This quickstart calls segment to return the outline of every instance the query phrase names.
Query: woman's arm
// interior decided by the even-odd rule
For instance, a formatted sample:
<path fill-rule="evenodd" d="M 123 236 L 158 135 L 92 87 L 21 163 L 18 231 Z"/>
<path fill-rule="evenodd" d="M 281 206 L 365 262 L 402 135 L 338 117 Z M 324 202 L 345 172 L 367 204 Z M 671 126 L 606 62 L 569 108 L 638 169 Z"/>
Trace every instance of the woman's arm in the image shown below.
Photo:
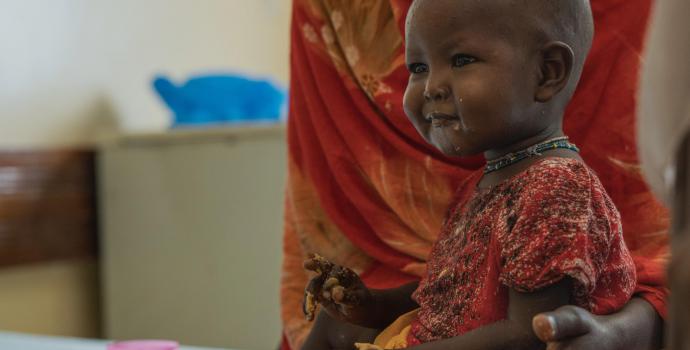
<path fill-rule="evenodd" d="M 532 330 L 532 318 L 538 313 L 557 308 L 569 303 L 572 289 L 572 282 L 568 279 L 543 290 L 532 293 L 521 293 L 511 290 L 508 311 L 507 319 L 478 329 L 461 336 L 424 344 L 410 348 L 417 350 L 432 350 L 451 349 L 474 350 L 511 349 L 515 350 L 526 349 L 542 349 L 546 346 L 539 340 Z"/>
<path fill-rule="evenodd" d="M 623 309 L 614 314 L 603 316 L 593 315 L 583 309 L 573 306 L 565 306 L 554 311 L 540 314 L 534 317 L 534 330 L 541 340 L 549 344 L 549 349 L 568 349 L 579 350 L 592 349 L 613 350 L 617 349 L 636 350 L 650 350 L 661 349 L 663 332 L 663 322 L 652 306 L 642 298 L 633 298 Z"/>

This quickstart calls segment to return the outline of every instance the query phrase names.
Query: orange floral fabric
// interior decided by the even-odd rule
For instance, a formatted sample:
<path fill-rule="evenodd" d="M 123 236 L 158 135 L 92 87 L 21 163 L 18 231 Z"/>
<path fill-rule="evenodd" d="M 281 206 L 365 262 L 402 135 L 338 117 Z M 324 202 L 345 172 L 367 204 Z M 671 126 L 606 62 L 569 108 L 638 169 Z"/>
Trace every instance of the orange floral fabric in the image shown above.
<path fill-rule="evenodd" d="M 310 328 L 301 311 L 302 294 L 309 276 L 302 268 L 302 262 L 308 252 L 316 252 L 336 262 L 354 268 L 372 288 L 388 288 L 420 278 L 425 270 L 425 260 L 436 238 L 457 186 L 484 163 L 481 157 L 459 159 L 445 157 L 422 140 L 403 114 L 402 99 L 408 76 L 404 63 L 404 17 L 412 0 L 293 0 L 293 20 L 291 32 L 291 89 L 288 137 L 289 164 L 285 206 L 283 273 L 281 283 L 281 309 L 286 341 L 283 348 L 299 348 Z M 668 252 L 666 233 L 669 224 L 668 213 L 653 196 L 642 179 L 635 144 L 635 107 L 640 59 L 651 0 L 592 0 L 597 32 L 594 45 L 577 92 L 566 113 L 565 132 L 582 148 L 582 155 L 597 174 L 621 213 L 625 239 L 635 261 L 639 282 L 638 291 L 664 315 L 666 290 L 663 278 Z"/>

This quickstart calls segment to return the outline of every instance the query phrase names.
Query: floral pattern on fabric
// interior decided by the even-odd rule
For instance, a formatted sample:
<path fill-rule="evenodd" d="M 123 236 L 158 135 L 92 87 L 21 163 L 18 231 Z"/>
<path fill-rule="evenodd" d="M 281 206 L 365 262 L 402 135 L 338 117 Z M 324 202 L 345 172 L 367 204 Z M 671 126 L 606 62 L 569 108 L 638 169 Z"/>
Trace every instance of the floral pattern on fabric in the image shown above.
<path fill-rule="evenodd" d="M 303 25 L 304 36 L 315 48 L 324 50 L 342 76 L 352 80 L 356 84 L 351 88 L 363 91 L 372 99 L 378 96 L 393 93 L 392 88 L 383 79 L 404 65 L 404 56 L 402 50 L 402 36 L 389 0 L 306 0 L 305 7 L 314 17 L 312 21 Z"/>

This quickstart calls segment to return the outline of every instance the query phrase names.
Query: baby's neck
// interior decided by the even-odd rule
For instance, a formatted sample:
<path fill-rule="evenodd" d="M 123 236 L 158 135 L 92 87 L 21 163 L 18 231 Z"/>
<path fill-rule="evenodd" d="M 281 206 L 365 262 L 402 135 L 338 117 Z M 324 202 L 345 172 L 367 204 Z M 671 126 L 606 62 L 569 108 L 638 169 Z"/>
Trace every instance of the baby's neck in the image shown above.
<path fill-rule="evenodd" d="M 501 183 L 524 171 L 537 162 L 547 157 L 553 157 L 572 158 L 581 160 L 579 154 L 571 150 L 565 149 L 549 149 L 536 156 L 532 156 L 514 164 L 490 173 L 484 175 L 478 184 L 478 188 L 489 188 Z M 559 128 L 556 132 L 540 134 L 520 141 L 499 150 L 494 150 L 485 152 L 486 158 L 490 160 L 499 158 L 510 153 L 515 153 L 545 141 L 564 136 L 563 131 Z"/>
<path fill-rule="evenodd" d="M 509 145 L 487 150 L 484 154 L 486 160 L 491 160 L 500 158 L 511 153 L 515 153 L 551 139 L 564 136 L 563 129 L 559 127 L 552 129 L 546 129 L 539 133 L 515 142 Z"/>

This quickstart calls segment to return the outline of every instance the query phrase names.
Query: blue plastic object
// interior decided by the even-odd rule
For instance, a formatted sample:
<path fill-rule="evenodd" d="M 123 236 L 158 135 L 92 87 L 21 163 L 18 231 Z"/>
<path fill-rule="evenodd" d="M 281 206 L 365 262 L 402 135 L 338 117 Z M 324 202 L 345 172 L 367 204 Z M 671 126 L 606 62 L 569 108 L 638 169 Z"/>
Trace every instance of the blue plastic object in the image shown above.
<path fill-rule="evenodd" d="M 174 121 L 172 126 L 186 126 L 238 122 L 279 121 L 284 114 L 287 97 L 286 91 L 265 80 L 254 80 L 240 76 L 232 75 L 210 75 L 194 77 L 181 86 L 177 86 L 167 78 L 163 76 L 156 77 L 153 83 L 154 88 L 173 113 Z"/>

